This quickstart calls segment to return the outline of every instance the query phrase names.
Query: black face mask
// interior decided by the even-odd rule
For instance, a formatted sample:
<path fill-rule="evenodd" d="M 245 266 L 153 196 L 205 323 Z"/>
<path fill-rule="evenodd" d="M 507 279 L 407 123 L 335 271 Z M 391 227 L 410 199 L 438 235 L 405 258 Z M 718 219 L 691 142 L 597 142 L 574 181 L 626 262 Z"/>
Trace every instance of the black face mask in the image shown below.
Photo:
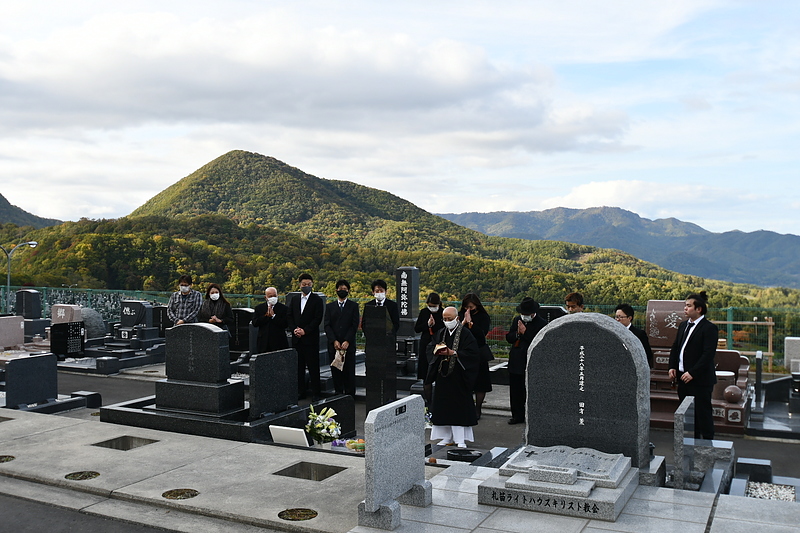
<path fill-rule="evenodd" d="M 307 295 L 312 292 L 312 287 L 308 286 L 304 286 L 300 288 L 302 293 L 306 295 Z"/>
<path fill-rule="evenodd" d="M 338 292 L 337 290 L 337 295 L 340 299 L 344 299 L 348 297 L 349 291 L 345 290 L 339 290 Z"/>

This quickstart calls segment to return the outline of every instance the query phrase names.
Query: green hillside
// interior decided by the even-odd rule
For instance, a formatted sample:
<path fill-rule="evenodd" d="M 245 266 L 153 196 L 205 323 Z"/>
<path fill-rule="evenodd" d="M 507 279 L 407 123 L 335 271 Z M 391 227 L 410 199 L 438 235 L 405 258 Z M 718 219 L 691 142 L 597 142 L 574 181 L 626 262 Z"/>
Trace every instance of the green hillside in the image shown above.
<path fill-rule="evenodd" d="M 0 193 L 0 225 L 9 223 L 19 226 L 31 226 L 38 228 L 60 224 L 59 220 L 40 217 L 32 214 L 12 204 Z"/>

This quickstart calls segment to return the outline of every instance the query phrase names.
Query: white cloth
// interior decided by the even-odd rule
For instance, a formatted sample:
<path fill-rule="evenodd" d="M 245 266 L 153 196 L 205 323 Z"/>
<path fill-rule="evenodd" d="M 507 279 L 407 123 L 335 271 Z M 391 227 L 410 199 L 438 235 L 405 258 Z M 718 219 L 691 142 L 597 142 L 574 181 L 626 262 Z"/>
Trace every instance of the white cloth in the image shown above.
<path fill-rule="evenodd" d="M 474 442 L 473 430 L 471 426 L 440 426 L 434 425 L 431 431 L 431 435 L 430 440 L 440 440 L 451 441 L 459 444 L 467 441 Z"/>

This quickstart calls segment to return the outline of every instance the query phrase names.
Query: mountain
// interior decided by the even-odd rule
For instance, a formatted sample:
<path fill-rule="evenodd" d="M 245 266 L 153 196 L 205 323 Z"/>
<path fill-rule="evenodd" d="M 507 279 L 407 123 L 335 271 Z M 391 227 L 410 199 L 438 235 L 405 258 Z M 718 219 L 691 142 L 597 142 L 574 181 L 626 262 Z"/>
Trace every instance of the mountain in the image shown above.
<path fill-rule="evenodd" d="M 713 233 L 691 223 L 681 221 L 674 218 L 649 220 L 629 211 L 613 207 L 597 207 L 586 209 L 555 208 L 543 211 L 446 214 L 439 215 L 463 226 L 491 235 L 535 240 L 550 239 L 606 248 L 618 249 L 670 270 L 690 275 L 739 283 L 800 288 L 800 236 L 779 234 L 771 231 Z"/>
<path fill-rule="evenodd" d="M 36 228 L 40 228 L 60 224 L 60 220 L 39 217 L 9 203 L 7 199 L 0 193 L 0 224 L 10 223 L 19 226 L 32 226 Z"/>

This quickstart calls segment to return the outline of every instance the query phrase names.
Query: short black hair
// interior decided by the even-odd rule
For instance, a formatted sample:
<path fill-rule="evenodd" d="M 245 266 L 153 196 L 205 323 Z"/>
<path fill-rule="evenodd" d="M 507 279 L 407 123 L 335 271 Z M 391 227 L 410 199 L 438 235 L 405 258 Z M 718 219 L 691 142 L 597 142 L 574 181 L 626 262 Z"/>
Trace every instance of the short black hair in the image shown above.
<path fill-rule="evenodd" d="M 634 316 L 634 310 L 631 305 L 623 303 L 623 304 L 616 305 L 615 312 L 618 310 L 622 310 L 628 317 L 633 318 Z"/>
<path fill-rule="evenodd" d="M 377 279 L 372 282 L 371 286 L 371 290 L 374 292 L 375 287 L 378 286 L 382 287 L 385 290 L 387 290 L 387 284 L 384 280 L 380 279 Z"/>
<path fill-rule="evenodd" d="M 687 296 L 686 300 L 694 300 L 694 308 L 701 308 L 701 314 L 704 315 L 707 313 L 708 307 L 707 303 L 708 301 L 708 297 L 705 291 L 701 291 L 700 293 L 693 293 Z"/>
<path fill-rule="evenodd" d="M 186 274 L 180 276 L 178 282 L 179 286 L 182 283 L 186 283 L 189 285 L 193 285 L 193 283 L 191 275 Z"/>
<path fill-rule="evenodd" d="M 300 282 L 307 279 L 312 281 L 313 283 L 313 277 L 308 273 L 303 273 L 298 277 L 298 281 Z"/>
<path fill-rule="evenodd" d="M 433 292 L 428 295 L 426 302 L 426 304 L 431 305 L 429 304 L 441 305 L 441 298 L 439 294 L 435 292 Z"/>
<path fill-rule="evenodd" d="M 339 289 L 337 288 L 343 285 L 347 287 L 348 291 L 351 289 L 351 285 L 348 281 L 344 279 L 341 279 L 336 282 L 335 289 Z"/>

